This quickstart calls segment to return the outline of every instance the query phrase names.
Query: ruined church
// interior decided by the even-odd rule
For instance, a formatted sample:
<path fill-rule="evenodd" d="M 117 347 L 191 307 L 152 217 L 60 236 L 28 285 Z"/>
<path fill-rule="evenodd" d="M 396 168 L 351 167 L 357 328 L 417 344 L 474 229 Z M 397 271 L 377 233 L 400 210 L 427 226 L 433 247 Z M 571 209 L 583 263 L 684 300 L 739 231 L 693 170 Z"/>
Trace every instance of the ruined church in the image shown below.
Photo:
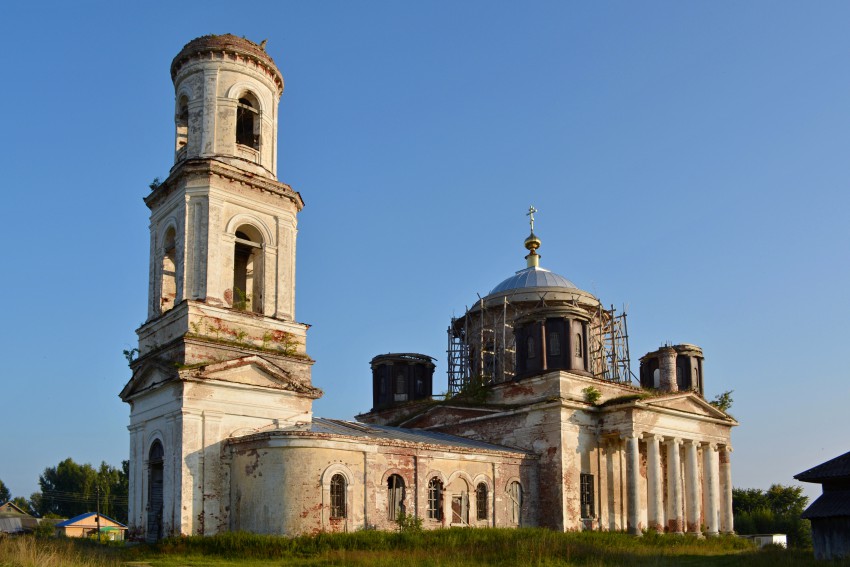
<path fill-rule="evenodd" d="M 295 293 L 297 217 L 304 205 L 300 194 L 277 178 L 278 104 L 284 89 L 283 76 L 263 45 L 230 35 L 194 38 L 173 59 L 175 139 L 174 164 L 168 177 L 144 198 L 150 213 L 149 299 L 146 320 L 138 330 L 139 356 L 131 362 L 132 376 L 119 396 L 130 406 L 130 529 L 150 541 L 172 534 L 213 534 L 233 530 L 286 535 L 371 528 L 392 529 L 401 513 L 421 518 L 424 528 L 542 526 L 557 530 L 623 530 L 638 535 L 644 530 L 711 535 L 733 531 L 730 433 L 737 421 L 704 400 L 703 351 L 693 344 L 666 345 L 640 358 L 639 376 L 632 376 L 625 316 L 563 277 L 540 266 L 542 241 L 531 231 L 522 248 L 524 267 L 494 287 L 448 327 L 448 396 L 433 396 L 434 360 L 418 353 L 385 354 L 372 358 L 373 407 L 354 422 L 313 416 L 312 403 L 323 394 L 312 384 L 306 325 L 297 322 Z"/>

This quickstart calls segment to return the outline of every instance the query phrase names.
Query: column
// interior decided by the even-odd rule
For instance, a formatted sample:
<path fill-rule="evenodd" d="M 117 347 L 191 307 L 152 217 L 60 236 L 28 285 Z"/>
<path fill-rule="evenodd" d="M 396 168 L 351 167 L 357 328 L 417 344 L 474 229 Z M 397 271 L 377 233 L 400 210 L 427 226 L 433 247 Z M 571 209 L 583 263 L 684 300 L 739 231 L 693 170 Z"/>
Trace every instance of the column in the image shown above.
<path fill-rule="evenodd" d="M 685 467 L 686 473 L 687 515 L 687 532 L 701 536 L 701 498 L 698 461 L 698 449 L 700 444 L 698 441 L 690 440 L 685 443 L 686 457 Z"/>
<path fill-rule="evenodd" d="M 627 532 L 633 535 L 641 536 L 640 521 L 640 484 L 639 461 L 639 445 L 638 434 L 631 433 L 623 436 L 626 442 L 627 514 Z"/>
<path fill-rule="evenodd" d="M 677 437 L 667 440 L 668 511 L 667 518 L 667 525 L 669 532 L 679 535 L 683 535 L 684 529 L 683 508 L 682 480 L 681 473 L 681 462 L 679 448 L 683 441 Z"/>
<path fill-rule="evenodd" d="M 648 528 L 659 533 L 663 533 L 664 529 L 663 510 L 663 489 L 660 444 L 662 437 L 657 435 L 644 435 L 647 446 L 647 472 L 648 488 L 647 492 L 648 498 L 647 504 L 648 512 Z"/>
<path fill-rule="evenodd" d="M 719 529 L 719 487 L 717 451 L 717 444 L 711 443 L 703 446 L 703 461 L 705 496 L 704 500 L 706 509 L 705 513 L 707 529 L 706 535 L 710 536 L 714 536 L 718 535 Z"/>
<path fill-rule="evenodd" d="M 659 388 L 661 391 L 678 392 L 678 386 L 676 364 L 677 352 L 671 347 L 664 347 L 659 350 L 659 369 L 660 381 Z"/>
<path fill-rule="evenodd" d="M 726 445 L 720 448 L 719 457 L 720 507 L 720 528 L 723 533 L 731 534 L 734 533 L 734 525 L 732 501 L 731 459 L 732 446 Z"/>

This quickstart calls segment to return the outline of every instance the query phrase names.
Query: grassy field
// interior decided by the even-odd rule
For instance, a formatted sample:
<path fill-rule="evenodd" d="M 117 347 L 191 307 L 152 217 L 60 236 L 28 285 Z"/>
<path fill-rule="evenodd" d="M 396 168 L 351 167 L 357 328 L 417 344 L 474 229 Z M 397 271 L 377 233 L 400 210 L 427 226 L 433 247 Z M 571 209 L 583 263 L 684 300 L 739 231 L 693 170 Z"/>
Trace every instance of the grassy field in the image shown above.
<path fill-rule="evenodd" d="M 559 533 L 538 529 L 503 530 L 497 529 L 448 529 L 428 532 L 399 533 L 374 531 L 295 538 L 270 537 L 239 533 L 204 538 L 196 537 L 168 539 L 158 545 L 100 546 L 92 542 L 64 539 L 39 540 L 28 536 L 0 539 L 0 565 L 19 567 L 165 567 L 214 566 L 343 566 L 396 567 L 419 566 L 447 567 L 486 566 L 691 566 L 762 566 L 766 567 L 844 565 L 850 566 L 850 561 L 831 563 L 814 561 L 811 551 L 800 551 L 775 548 L 757 551 L 744 540 L 728 537 L 699 540 L 689 537 L 657 536 L 652 535 L 636 538 L 624 534 L 591 532 Z"/>

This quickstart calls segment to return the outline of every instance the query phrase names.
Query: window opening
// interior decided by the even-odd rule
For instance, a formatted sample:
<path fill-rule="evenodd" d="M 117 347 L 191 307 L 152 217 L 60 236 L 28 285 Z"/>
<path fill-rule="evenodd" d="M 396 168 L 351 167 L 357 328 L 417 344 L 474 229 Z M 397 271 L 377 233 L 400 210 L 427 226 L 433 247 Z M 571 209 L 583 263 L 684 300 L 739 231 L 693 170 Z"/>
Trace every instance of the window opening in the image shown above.
<path fill-rule="evenodd" d="M 577 358 L 583 358 L 583 341 L 581 333 L 576 333 L 576 340 L 575 345 L 576 343 L 575 356 Z"/>
<path fill-rule="evenodd" d="M 595 517 L 594 492 L 594 476 L 591 474 L 580 473 L 580 503 L 581 517 L 584 519 L 591 519 Z"/>
<path fill-rule="evenodd" d="M 262 251 L 262 238 L 257 230 L 247 225 L 242 225 L 236 232 L 234 256 L 233 290 L 232 305 L 234 309 L 262 313 L 263 298 Z"/>
<path fill-rule="evenodd" d="M 387 486 L 388 492 L 388 519 L 395 521 L 405 513 L 404 501 L 404 480 L 400 475 L 394 474 L 388 478 Z"/>
<path fill-rule="evenodd" d="M 441 481 L 435 477 L 429 481 L 428 488 L 428 518 L 434 520 L 442 520 L 442 508 L 441 504 L 443 487 Z"/>
<path fill-rule="evenodd" d="M 167 230 L 164 240 L 161 273 L 160 305 L 162 314 L 174 307 L 176 300 L 176 237 L 175 229 L 172 227 Z"/>
<path fill-rule="evenodd" d="M 335 474 L 331 479 L 330 486 L 330 502 L 331 506 L 330 513 L 331 518 L 346 518 L 346 481 L 343 475 L 339 474 Z"/>
<path fill-rule="evenodd" d="M 237 144 L 248 146 L 259 151 L 259 143 L 260 139 L 259 132 L 259 113 L 256 103 L 246 97 L 238 98 L 237 109 L 236 136 Z"/>
<path fill-rule="evenodd" d="M 548 339 L 547 343 L 549 355 L 554 356 L 558 356 L 561 354 L 560 343 L 560 335 L 557 331 L 553 331 L 548 333 Z"/>
<path fill-rule="evenodd" d="M 512 481 L 508 487 L 508 493 L 510 512 L 510 519 L 511 523 L 518 525 L 520 524 L 520 517 L 522 501 L 522 488 L 518 481 Z"/>
<path fill-rule="evenodd" d="M 488 516 L 487 506 L 488 502 L 488 493 L 486 483 L 479 483 L 476 488 L 476 516 L 477 520 L 486 520 Z"/>
<path fill-rule="evenodd" d="M 178 106 L 178 110 L 175 121 L 176 127 L 176 150 L 178 152 L 186 146 L 188 142 L 188 123 L 189 119 L 188 102 L 185 96 L 180 99 Z"/>
<path fill-rule="evenodd" d="M 464 491 L 459 494 L 453 495 L 451 504 L 452 512 L 452 524 L 459 525 L 468 526 L 469 522 L 469 503 L 468 492 Z"/>
<path fill-rule="evenodd" d="M 396 375 L 395 384 L 395 401 L 405 401 L 408 399 L 407 392 L 407 381 L 406 377 L 404 373 L 400 373 Z"/>
<path fill-rule="evenodd" d="M 535 342 L 533 337 L 529 336 L 527 339 L 527 358 L 530 359 L 535 358 Z"/>
<path fill-rule="evenodd" d="M 148 463 L 148 488 L 147 523 L 146 539 L 151 542 L 162 538 L 163 534 L 163 508 L 164 450 L 160 440 L 155 440 L 149 450 Z"/>

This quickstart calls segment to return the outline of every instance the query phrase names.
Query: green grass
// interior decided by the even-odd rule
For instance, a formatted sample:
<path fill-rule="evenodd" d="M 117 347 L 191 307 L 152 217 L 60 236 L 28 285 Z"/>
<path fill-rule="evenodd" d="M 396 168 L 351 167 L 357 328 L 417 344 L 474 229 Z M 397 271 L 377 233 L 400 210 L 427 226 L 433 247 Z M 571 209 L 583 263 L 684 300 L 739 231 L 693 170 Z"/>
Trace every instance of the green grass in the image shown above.
<path fill-rule="evenodd" d="M 238 533 L 209 537 L 172 538 L 155 545 L 138 545 L 125 547 L 99 546 L 91 542 L 71 540 L 39 540 L 29 537 L 0 539 L 0 566 L 21 567 L 132 567 L 257 566 L 339 566 L 400 567 L 533 566 L 537 567 L 572 566 L 751 566 L 762 567 L 850 565 L 850 561 L 832 563 L 815 562 L 811 551 L 775 549 L 755 550 L 748 541 L 732 537 L 724 537 L 701 540 L 689 537 L 647 535 L 639 539 L 620 533 L 581 532 L 561 533 L 538 529 L 446 529 L 426 532 L 390 532 L 368 531 L 345 534 L 322 534 L 311 537 L 288 538 Z"/>

